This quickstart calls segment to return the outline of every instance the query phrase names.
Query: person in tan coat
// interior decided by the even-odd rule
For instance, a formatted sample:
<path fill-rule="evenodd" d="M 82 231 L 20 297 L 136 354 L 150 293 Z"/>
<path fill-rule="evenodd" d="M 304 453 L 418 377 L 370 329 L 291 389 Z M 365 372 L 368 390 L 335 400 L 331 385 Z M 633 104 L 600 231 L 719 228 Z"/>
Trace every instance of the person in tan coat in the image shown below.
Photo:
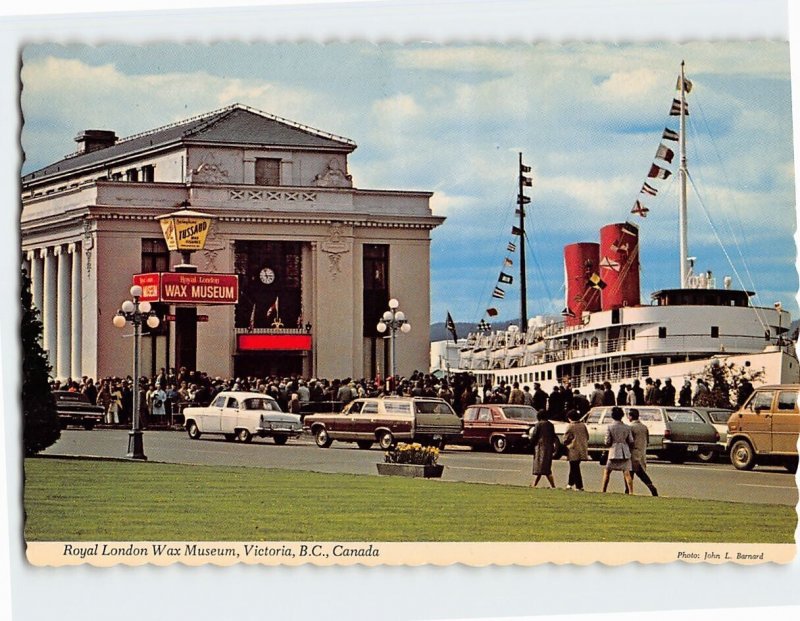
<path fill-rule="evenodd" d="M 633 477 L 637 475 L 648 488 L 653 496 L 658 496 L 657 490 L 646 472 L 646 453 L 649 442 L 649 430 L 639 419 L 640 415 L 638 409 L 632 408 L 628 413 L 628 417 L 630 421 L 630 429 L 633 436 L 634 443 L 631 449 L 631 484 L 630 493 L 633 494 Z"/>
<path fill-rule="evenodd" d="M 567 448 L 567 457 L 569 464 L 569 472 L 567 489 L 571 489 L 583 491 L 583 483 L 580 464 L 589 458 L 588 451 L 588 442 L 589 438 L 588 429 L 584 423 L 580 421 L 581 414 L 578 410 L 572 409 L 567 414 L 570 423 L 563 437 L 562 443 Z"/>

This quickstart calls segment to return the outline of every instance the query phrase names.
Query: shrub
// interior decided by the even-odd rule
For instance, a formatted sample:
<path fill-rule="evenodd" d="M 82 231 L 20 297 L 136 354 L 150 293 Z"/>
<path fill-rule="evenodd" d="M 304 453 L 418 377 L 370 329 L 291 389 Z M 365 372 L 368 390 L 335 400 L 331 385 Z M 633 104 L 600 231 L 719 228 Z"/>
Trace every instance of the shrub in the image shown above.
<path fill-rule="evenodd" d="M 385 453 L 385 463 L 411 464 L 420 465 L 436 465 L 439 455 L 439 449 L 431 446 L 423 446 L 418 443 L 407 444 L 405 443 L 399 443 L 394 447 Z"/>

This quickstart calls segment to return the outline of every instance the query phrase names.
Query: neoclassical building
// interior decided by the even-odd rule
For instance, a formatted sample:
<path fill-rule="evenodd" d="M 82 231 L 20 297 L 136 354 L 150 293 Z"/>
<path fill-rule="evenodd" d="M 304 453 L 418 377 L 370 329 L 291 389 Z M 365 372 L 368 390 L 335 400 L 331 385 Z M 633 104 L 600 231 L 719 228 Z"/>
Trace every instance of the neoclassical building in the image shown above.
<path fill-rule="evenodd" d="M 109 130 L 85 130 L 77 135 L 78 153 L 22 177 L 21 241 L 24 267 L 31 276 L 33 299 L 43 316 L 43 342 L 57 378 L 130 374 L 132 363 L 131 329 L 117 330 L 111 320 L 128 295 L 134 274 L 171 271 L 182 257 L 168 250 L 156 218 L 186 206 L 214 217 L 204 250 L 193 253 L 191 260 L 199 272 L 238 274 L 239 295 L 237 304 L 198 307 L 196 369 L 220 376 L 300 373 L 331 378 L 385 375 L 390 363 L 387 340 L 375 328 L 391 297 L 397 298 L 413 326 L 410 333 L 397 336 L 397 371 L 402 374 L 429 367 L 430 232 L 445 220 L 431 213 L 429 192 L 357 189 L 353 185 L 346 158 L 357 147 L 354 142 L 237 104 L 191 119 L 122 139 Z M 159 328 L 145 333 L 142 340 L 142 370 L 147 373 L 175 365 L 174 307 L 161 303 L 153 306 L 164 320 Z"/>

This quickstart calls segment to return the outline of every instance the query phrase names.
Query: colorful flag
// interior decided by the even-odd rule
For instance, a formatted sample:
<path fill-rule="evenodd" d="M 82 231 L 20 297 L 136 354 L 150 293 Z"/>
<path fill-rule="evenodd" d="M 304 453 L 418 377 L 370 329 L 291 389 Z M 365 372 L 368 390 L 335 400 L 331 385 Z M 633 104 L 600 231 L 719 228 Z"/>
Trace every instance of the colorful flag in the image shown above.
<path fill-rule="evenodd" d="M 565 307 L 561 312 L 562 316 L 571 317 L 573 318 L 577 316 L 575 314 L 569 307 Z"/>
<path fill-rule="evenodd" d="M 511 252 L 515 252 L 516 248 L 516 244 L 512 243 L 514 242 L 509 242 L 507 246 L 507 251 Z"/>
<path fill-rule="evenodd" d="M 660 167 L 652 163 L 648 176 L 650 178 L 667 179 L 672 173 L 668 170 Z"/>
<path fill-rule="evenodd" d="M 670 112 L 670 116 L 680 116 L 681 112 L 681 101 L 677 99 L 673 99 L 673 100 Z M 685 102 L 683 102 L 683 111 L 684 115 L 689 115 L 688 108 L 688 104 Z"/>
<path fill-rule="evenodd" d="M 445 326 L 447 330 L 451 333 L 453 339 L 457 344 L 458 339 L 456 331 L 456 327 L 451 315 L 448 310 Z"/>
<path fill-rule="evenodd" d="M 532 187 L 532 180 L 530 177 L 526 177 L 522 175 L 520 175 L 520 182 L 522 186 L 527 187 Z"/>
<path fill-rule="evenodd" d="M 270 318 L 273 314 L 277 316 L 279 316 L 279 299 L 277 296 L 275 302 L 271 305 L 267 311 L 267 318 Z"/>
<path fill-rule="evenodd" d="M 494 317 L 498 315 L 498 311 L 495 307 L 491 307 L 487 309 L 486 310 L 486 314 L 490 317 Z"/>
<path fill-rule="evenodd" d="M 679 141 L 679 136 L 678 132 L 676 132 L 666 127 L 662 135 L 662 139 L 674 141 Z"/>
<path fill-rule="evenodd" d="M 601 290 L 606 287 L 606 284 L 600 277 L 597 273 L 593 273 L 589 278 L 587 285 L 596 289 Z"/>
<path fill-rule="evenodd" d="M 607 257 L 604 257 L 599 264 L 601 268 L 611 269 L 616 272 L 620 272 L 620 262 L 614 261 Z"/>
<path fill-rule="evenodd" d="M 683 82 L 683 89 L 686 93 L 690 93 L 693 85 L 691 81 L 687 79 L 683 79 L 679 76 L 676 83 L 676 90 L 680 90 Z"/>
<path fill-rule="evenodd" d="M 500 299 L 504 299 L 505 295 L 505 291 L 499 287 L 495 287 L 492 296 L 494 298 Z"/>
<path fill-rule="evenodd" d="M 513 266 L 513 262 L 510 258 L 506 257 L 504 260 L 503 264 L 506 268 L 507 267 Z"/>
<path fill-rule="evenodd" d="M 525 213 L 523 209 L 521 208 L 517 208 L 515 211 L 515 215 L 525 217 Z"/>
<path fill-rule="evenodd" d="M 674 156 L 674 152 L 663 144 L 661 144 L 658 148 L 655 158 L 661 159 L 671 164 Z"/>
<path fill-rule="evenodd" d="M 640 201 L 637 200 L 634 206 L 631 211 L 631 213 L 637 214 L 642 217 L 646 217 L 646 215 L 649 211 L 649 209 L 643 205 Z"/>
<path fill-rule="evenodd" d="M 518 227 L 514 226 L 512 226 L 512 232 L 511 230 L 512 235 L 520 236 L 522 234 L 522 230 Z"/>
<path fill-rule="evenodd" d="M 503 272 L 501 272 L 498 281 L 501 283 L 508 284 L 512 284 L 513 280 L 512 276 Z"/>
<path fill-rule="evenodd" d="M 486 321 L 482 319 L 477 326 L 478 331 L 490 331 L 491 329 L 491 324 L 487 323 Z"/>
<path fill-rule="evenodd" d="M 520 172 L 523 173 L 527 172 L 531 172 L 531 168 L 532 167 L 521 164 L 520 167 Z"/>
<path fill-rule="evenodd" d="M 652 186 L 645 182 L 642 187 L 640 193 L 643 193 L 648 194 L 652 196 L 656 196 L 658 192 L 658 190 Z"/>
<path fill-rule="evenodd" d="M 522 205 L 529 204 L 531 200 L 530 197 L 523 195 L 518 195 L 517 199 L 517 203 L 518 205 Z"/>

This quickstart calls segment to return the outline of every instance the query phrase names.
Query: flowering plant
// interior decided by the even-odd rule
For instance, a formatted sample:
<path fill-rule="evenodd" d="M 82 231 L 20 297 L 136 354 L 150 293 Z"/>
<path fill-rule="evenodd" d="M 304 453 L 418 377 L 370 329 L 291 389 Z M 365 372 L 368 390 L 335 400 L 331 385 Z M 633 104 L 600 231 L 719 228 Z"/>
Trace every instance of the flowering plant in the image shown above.
<path fill-rule="evenodd" d="M 406 444 L 408 443 L 398 443 L 397 445 L 385 453 L 385 463 L 427 465 L 436 465 L 439 455 L 439 449 L 431 446 L 423 446 L 418 443 Z"/>

